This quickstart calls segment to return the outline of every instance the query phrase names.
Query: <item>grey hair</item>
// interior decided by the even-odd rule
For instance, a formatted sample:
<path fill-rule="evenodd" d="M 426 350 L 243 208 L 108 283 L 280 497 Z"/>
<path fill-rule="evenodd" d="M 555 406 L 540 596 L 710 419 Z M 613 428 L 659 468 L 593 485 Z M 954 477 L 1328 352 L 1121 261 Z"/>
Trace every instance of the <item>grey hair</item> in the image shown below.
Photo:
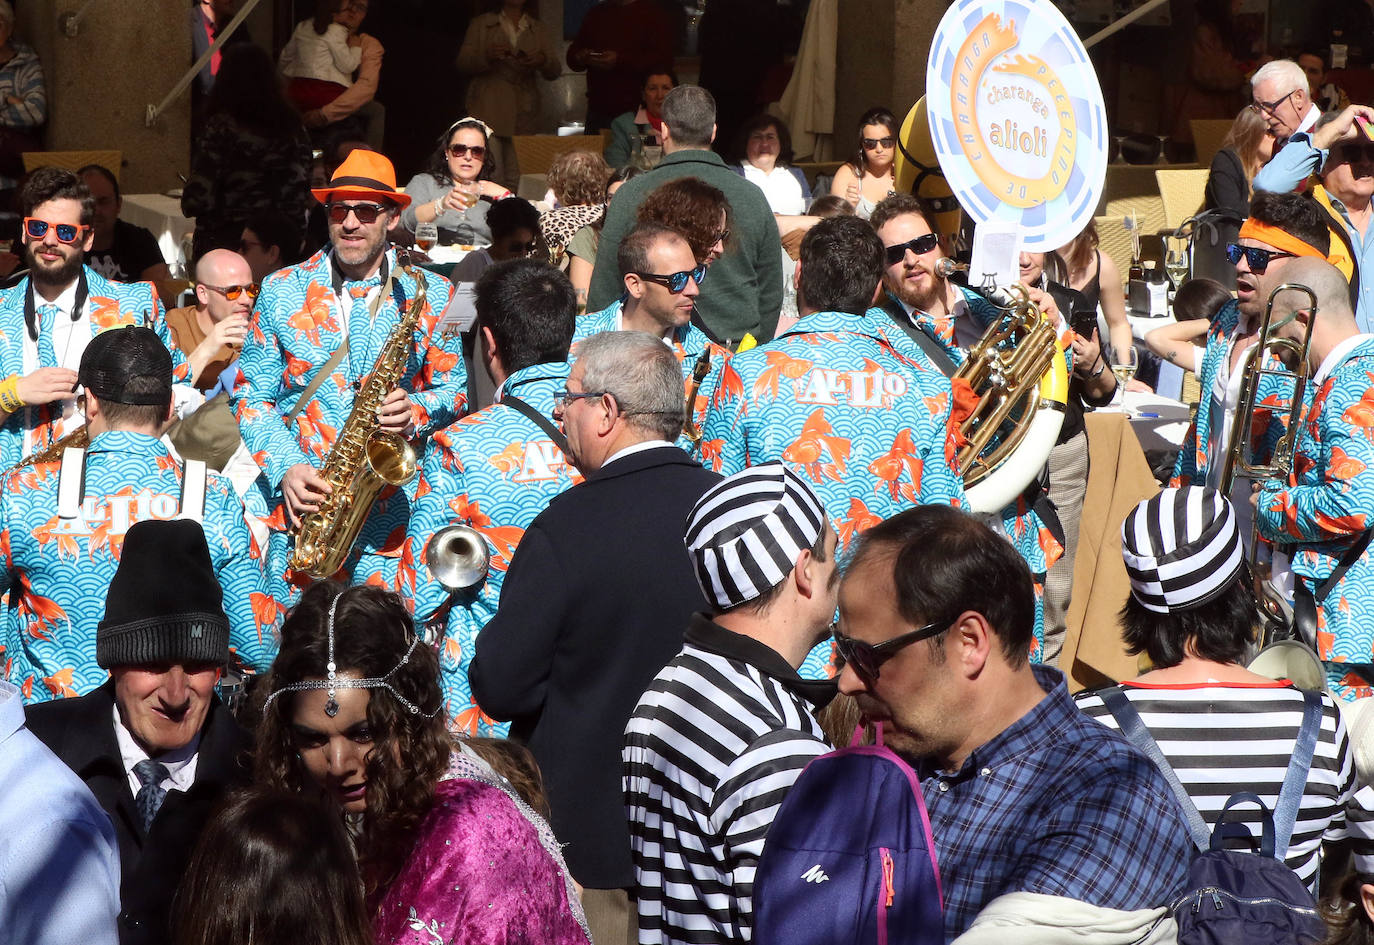
<path fill-rule="evenodd" d="M 1308 89 L 1308 79 L 1303 69 L 1293 60 L 1284 59 L 1269 61 L 1256 70 L 1251 79 L 1252 90 L 1267 81 L 1277 81 L 1286 93 Z"/>
<path fill-rule="evenodd" d="M 641 431 L 672 442 L 683 431 L 685 394 L 681 368 L 673 351 L 653 334 L 636 331 L 605 331 L 589 337 L 579 344 L 577 362 L 583 366 L 582 388 L 586 391 L 606 391 L 614 397 L 629 425 Z"/>
<path fill-rule="evenodd" d="M 15 27 L 16 23 L 15 13 L 11 4 L 8 0 L 0 0 L 0 23 L 4 23 L 13 31 Z"/>
<path fill-rule="evenodd" d="M 684 147 L 707 147 L 711 143 L 716 123 L 716 103 L 710 92 L 698 86 L 680 85 L 668 93 L 662 104 L 662 121 L 669 126 L 673 142 Z"/>

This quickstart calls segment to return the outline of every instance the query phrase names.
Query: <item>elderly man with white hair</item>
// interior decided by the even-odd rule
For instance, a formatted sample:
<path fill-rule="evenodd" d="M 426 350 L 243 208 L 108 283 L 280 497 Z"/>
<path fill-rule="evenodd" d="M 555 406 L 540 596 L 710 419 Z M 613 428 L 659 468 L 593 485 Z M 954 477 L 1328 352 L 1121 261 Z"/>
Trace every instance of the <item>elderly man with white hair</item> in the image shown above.
<path fill-rule="evenodd" d="M 1271 61 L 1258 68 L 1251 79 L 1252 102 L 1250 107 L 1261 115 L 1277 142 L 1276 150 L 1292 135 L 1310 130 L 1320 115 L 1320 111 L 1311 101 L 1306 73 L 1295 61 L 1285 59 Z"/>

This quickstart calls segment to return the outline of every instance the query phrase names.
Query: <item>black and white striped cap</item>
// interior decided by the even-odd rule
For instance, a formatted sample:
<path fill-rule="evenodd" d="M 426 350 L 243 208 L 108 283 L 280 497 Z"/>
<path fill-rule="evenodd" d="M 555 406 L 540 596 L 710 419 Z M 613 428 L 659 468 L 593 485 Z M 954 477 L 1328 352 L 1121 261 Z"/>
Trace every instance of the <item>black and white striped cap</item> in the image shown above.
<path fill-rule="evenodd" d="M 1243 568 L 1242 546 L 1235 513 L 1228 499 L 1212 488 L 1193 487 L 1167 489 L 1138 505 L 1126 518 L 1122 527 L 1123 557 L 1134 598 L 1148 610 L 1163 613 L 1205 604 L 1228 588 Z"/>
<path fill-rule="evenodd" d="M 687 518 L 685 540 L 703 594 L 722 611 L 753 601 L 779 584 L 790 574 L 801 551 L 812 548 L 824 529 L 825 515 L 820 501 L 804 481 L 781 463 L 773 462 L 746 469 L 728 478 L 702 496 Z"/>

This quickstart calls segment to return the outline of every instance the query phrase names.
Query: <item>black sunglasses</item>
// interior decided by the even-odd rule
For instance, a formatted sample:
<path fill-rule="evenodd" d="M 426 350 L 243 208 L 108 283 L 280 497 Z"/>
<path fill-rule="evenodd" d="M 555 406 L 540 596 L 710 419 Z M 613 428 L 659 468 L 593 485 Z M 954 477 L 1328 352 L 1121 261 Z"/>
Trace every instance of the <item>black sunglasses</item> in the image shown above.
<path fill-rule="evenodd" d="M 885 249 L 887 266 L 892 266 L 903 261 L 908 248 L 918 256 L 928 253 L 935 249 L 938 244 L 938 236 L 932 233 L 928 233 L 901 244 L 890 246 Z"/>
<path fill-rule="evenodd" d="M 878 644 L 869 644 L 844 635 L 837 630 L 831 632 L 837 650 L 844 661 L 851 666 L 864 684 L 871 687 L 878 680 L 881 665 L 896 655 L 899 651 L 912 644 L 938 635 L 950 626 L 950 621 L 937 621 Z"/>
<path fill-rule="evenodd" d="M 704 280 L 707 266 L 699 265 L 695 269 L 676 272 L 667 275 L 635 271 L 636 275 L 645 280 L 667 287 L 671 293 L 676 294 L 681 293 L 686 287 L 689 279 L 694 280 L 699 287 Z"/>
<path fill-rule="evenodd" d="M 375 222 L 380 214 L 386 211 L 390 208 L 376 204 L 356 204 L 352 205 L 338 204 L 329 204 L 327 210 L 329 219 L 332 223 L 339 224 L 344 223 L 350 213 L 353 213 L 360 224 L 369 225 Z"/>
<path fill-rule="evenodd" d="M 862 138 L 862 145 L 864 150 L 874 150 L 881 146 L 883 149 L 889 149 L 893 147 L 896 140 L 894 136 L 885 136 L 877 139 L 871 138 Z"/>
<path fill-rule="evenodd" d="M 1227 259 L 1233 265 L 1238 264 L 1242 256 L 1246 258 L 1250 271 L 1257 275 L 1264 274 L 1270 262 L 1274 259 L 1296 257 L 1294 253 L 1284 251 L 1268 250 L 1262 248 L 1242 246 L 1236 243 L 1229 243 L 1226 252 Z"/>
<path fill-rule="evenodd" d="M 470 146 L 459 144 L 449 145 L 448 152 L 453 158 L 461 158 L 470 153 L 473 159 L 478 160 L 483 160 L 486 152 L 486 146 Z"/>

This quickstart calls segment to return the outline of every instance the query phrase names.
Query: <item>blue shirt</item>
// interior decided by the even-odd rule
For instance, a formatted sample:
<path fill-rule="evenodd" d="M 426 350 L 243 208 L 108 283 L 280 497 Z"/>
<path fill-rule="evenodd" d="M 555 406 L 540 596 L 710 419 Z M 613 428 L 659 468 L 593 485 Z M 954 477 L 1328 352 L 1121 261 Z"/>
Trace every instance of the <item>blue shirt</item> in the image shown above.
<path fill-rule="evenodd" d="M 945 897 L 945 939 L 955 939 L 993 899 L 1010 892 L 1029 892 L 1070 898 L 1108 909 L 1133 910 L 1165 906 L 1184 889 L 1193 849 L 1167 784 L 1151 762 L 1115 733 L 1080 712 L 1068 694 L 1062 673 L 1037 665 L 1031 668 L 1047 696 L 1028 713 L 971 754 L 956 772 L 938 772 L 928 763 L 918 766 L 935 844 Z"/>
<path fill-rule="evenodd" d="M 118 945 L 120 862 L 116 838 L 109 818 L 87 786 L 60 759 L 25 728 L 22 698 L 16 687 L 0 681 L 0 784 L 5 785 L 5 803 L 0 806 L 0 923 L 7 940 L 42 945 L 79 942 L 83 945 Z"/>
<path fill-rule="evenodd" d="M 1253 185 L 1255 192 L 1266 191 L 1278 193 L 1291 192 L 1310 176 L 1319 173 L 1324 166 L 1329 155 L 1328 150 L 1314 147 L 1310 132 L 1299 132 L 1289 138 L 1288 142 L 1254 178 Z M 1360 331 L 1365 333 L 1374 332 L 1374 229 L 1368 230 L 1363 234 L 1354 226 L 1343 202 L 1327 191 L 1331 208 L 1341 217 L 1356 257 L 1355 263 L 1360 273 L 1372 273 L 1370 278 L 1361 278 L 1356 306 L 1356 318 Z M 1340 239 L 1333 234 L 1333 244 Z"/>

